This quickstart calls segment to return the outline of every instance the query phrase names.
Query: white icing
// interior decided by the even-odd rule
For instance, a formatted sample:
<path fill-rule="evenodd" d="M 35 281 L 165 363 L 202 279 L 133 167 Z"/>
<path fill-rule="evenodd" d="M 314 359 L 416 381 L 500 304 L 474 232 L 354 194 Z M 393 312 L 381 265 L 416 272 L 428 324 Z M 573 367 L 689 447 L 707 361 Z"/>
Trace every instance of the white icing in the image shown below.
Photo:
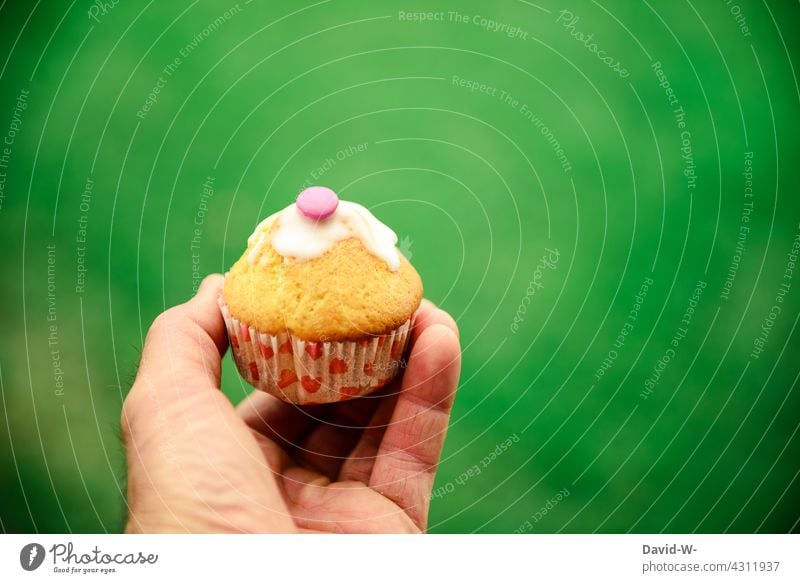
<path fill-rule="evenodd" d="M 262 220 L 248 239 L 248 246 L 252 247 L 248 255 L 248 262 L 252 265 L 255 261 L 266 239 L 266 234 L 280 213 L 276 213 Z"/>
<path fill-rule="evenodd" d="M 271 243 L 276 252 L 286 258 L 305 261 L 319 257 L 332 248 L 335 243 L 351 237 L 357 237 L 368 251 L 384 261 L 392 272 L 400 268 L 400 256 L 396 246 L 398 238 L 394 231 L 382 223 L 367 209 L 360 204 L 340 200 L 337 210 L 327 219 L 320 221 L 311 220 L 302 215 L 294 204 L 270 216 L 261 222 L 249 238 L 248 243 L 251 248 L 248 254 L 248 260 L 252 265 L 257 259 L 262 247 L 268 242 L 266 234 L 277 220 L 277 227 L 272 234 Z"/>

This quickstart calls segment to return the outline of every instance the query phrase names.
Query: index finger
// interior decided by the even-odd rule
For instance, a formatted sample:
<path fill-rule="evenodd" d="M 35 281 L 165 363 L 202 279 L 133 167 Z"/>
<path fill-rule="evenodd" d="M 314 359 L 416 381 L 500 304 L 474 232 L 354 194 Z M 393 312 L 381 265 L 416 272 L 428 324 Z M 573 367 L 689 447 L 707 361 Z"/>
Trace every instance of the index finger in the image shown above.
<path fill-rule="evenodd" d="M 441 453 L 459 378 L 461 363 L 460 345 L 457 336 L 449 325 L 436 323 L 424 329 L 414 344 L 394 411 L 377 453 L 369 485 L 404 509 L 420 529 L 424 530 L 427 523 L 428 505 L 437 466 Z"/>

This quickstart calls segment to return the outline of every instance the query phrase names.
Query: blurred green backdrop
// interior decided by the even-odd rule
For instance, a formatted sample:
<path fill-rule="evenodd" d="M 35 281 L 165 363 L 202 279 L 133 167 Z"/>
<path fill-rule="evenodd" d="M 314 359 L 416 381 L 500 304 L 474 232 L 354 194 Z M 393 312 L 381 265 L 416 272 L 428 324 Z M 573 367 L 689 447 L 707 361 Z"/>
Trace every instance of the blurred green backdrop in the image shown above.
<path fill-rule="evenodd" d="M 124 517 L 124 462 L 118 434 L 118 417 L 148 324 L 162 309 L 190 297 L 201 274 L 224 271 L 237 258 L 257 220 L 287 205 L 305 183 L 322 183 L 365 205 L 396 230 L 425 283 L 427 296 L 454 314 L 463 332 L 463 379 L 432 502 L 432 532 L 784 532 L 797 530 L 800 516 L 798 348 L 800 212 L 798 169 L 800 6 L 795 2 L 538 2 L 355 1 L 31 2 L 7 0 L 0 4 L 0 231 L 3 252 L 0 450 L 0 526 L 6 532 L 119 532 Z M 249 391 L 226 356 L 223 389 L 235 402 Z"/>

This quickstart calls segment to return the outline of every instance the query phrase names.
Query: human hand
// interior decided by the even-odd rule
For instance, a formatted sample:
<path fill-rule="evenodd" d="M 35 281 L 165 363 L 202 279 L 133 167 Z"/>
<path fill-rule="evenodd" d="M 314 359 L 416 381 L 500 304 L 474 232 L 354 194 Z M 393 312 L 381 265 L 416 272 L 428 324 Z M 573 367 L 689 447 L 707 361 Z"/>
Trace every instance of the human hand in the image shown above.
<path fill-rule="evenodd" d="M 128 461 L 128 532 L 422 532 L 426 530 L 429 500 L 460 373 L 460 349 L 456 324 L 451 317 L 425 299 L 417 312 L 408 364 L 403 375 L 378 392 L 360 399 L 327 405 L 304 407 L 287 403 L 256 390 L 235 409 L 220 390 L 221 358 L 228 346 L 225 325 L 216 303 L 223 277 L 216 275 L 206 278 L 194 298 L 161 314 L 148 331 L 136 380 L 123 405 L 122 430 Z"/>

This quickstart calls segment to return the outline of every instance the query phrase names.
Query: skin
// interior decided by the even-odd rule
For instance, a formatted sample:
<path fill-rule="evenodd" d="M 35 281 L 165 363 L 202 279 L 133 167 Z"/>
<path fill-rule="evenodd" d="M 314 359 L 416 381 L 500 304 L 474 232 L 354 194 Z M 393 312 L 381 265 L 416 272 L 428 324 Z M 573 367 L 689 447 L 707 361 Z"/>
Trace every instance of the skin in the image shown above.
<path fill-rule="evenodd" d="M 221 358 L 227 349 L 227 334 L 216 301 L 222 282 L 220 274 L 206 277 L 194 298 L 159 315 L 148 332 L 136 380 L 123 406 L 121 424 L 128 462 L 128 493 L 129 515 L 126 532 L 152 533 L 219 532 L 255 532 L 418 533 L 426 530 L 430 497 L 460 374 L 461 360 L 457 326 L 452 318 L 425 299 L 418 310 L 407 367 L 402 377 L 372 396 L 324 406 L 298 407 L 256 390 L 235 408 L 220 390 Z"/>

